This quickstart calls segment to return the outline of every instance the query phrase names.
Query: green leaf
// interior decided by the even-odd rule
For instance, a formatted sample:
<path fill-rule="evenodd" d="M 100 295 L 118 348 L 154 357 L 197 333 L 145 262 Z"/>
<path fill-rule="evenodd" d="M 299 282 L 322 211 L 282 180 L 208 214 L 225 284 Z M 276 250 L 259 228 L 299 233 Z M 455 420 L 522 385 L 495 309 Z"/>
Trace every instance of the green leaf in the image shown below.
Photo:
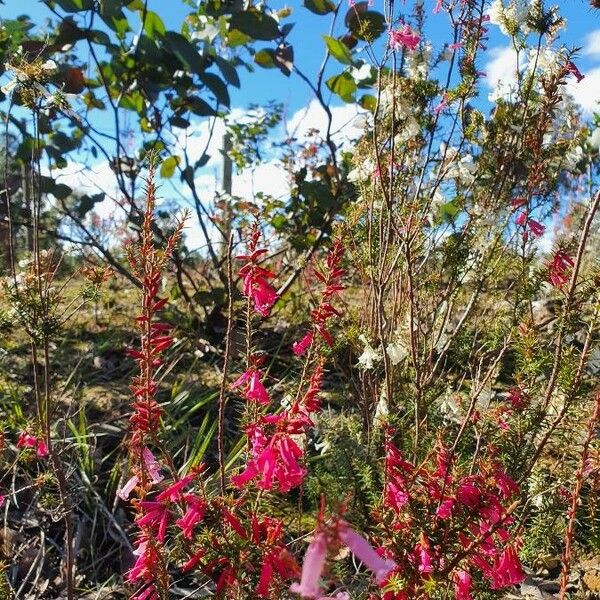
<path fill-rule="evenodd" d="M 230 29 L 227 35 L 227 42 L 228 46 L 232 48 L 247 44 L 251 41 L 251 37 L 247 35 L 236 29 Z"/>
<path fill-rule="evenodd" d="M 182 35 L 176 32 L 168 31 L 165 35 L 165 39 L 168 47 L 172 53 L 176 55 L 177 57 L 188 70 L 199 75 L 204 73 L 204 64 L 199 54 L 194 46 Z"/>
<path fill-rule="evenodd" d="M 440 217 L 445 221 L 453 221 L 460 211 L 460 208 L 453 201 L 449 201 L 440 207 Z"/>
<path fill-rule="evenodd" d="M 230 105 L 230 98 L 225 83 L 216 75 L 212 73 L 203 73 L 199 75 L 200 80 L 212 91 L 219 103 L 227 107 Z"/>
<path fill-rule="evenodd" d="M 330 0 L 304 0 L 304 6 L 309 10 L 315 14 L 320 15 L 324 15 L 335 11 L 336 5 Z"/>
<path fill-rule="evenodd" d="M 327 87 L 344 101 L 349 103 L 355 101 L 354 95 L 357 89 L 356 83 L 350 74 L 346 72 L 343 72 L 328 79 L 326 83 Z"/>
<path fill-rule="evenodd" d="M 151 11 L 147 11 L 145 15 L 144 30 L 150 39 L 154 40 L 158 37 L 162 37 L 166 33 L 166 29 L 164 23 L 157 13 Z M 141 18 L 143 15 L 143 10 L 140 16 Z"/>
<path fill-rule="evenodd" d="M 91 196 L 87 195 L 82 196 L 79 200 L 79 203 L 77 207 L 77 213 L 80 218 L 84 218 L 86 214 L 94 208 L 95 204 L 103 201 L 105 197 L 105 193 L 100 193 Z"/>
<path fill-rule="evenodd" d="M 122 3 L 118 0 L 103 0 L 100 4 L 100 16 L 109 28 L 113 29 L 118 35 L 122 39 L 127 32 L 130 31 L 129 23 L 125 15 L 121 9 Z"/>
<path fill-rule="evenodd" d="M 160 176 L 163 178 L 169 178 L 173 176 L 176 168 L 180 162 L 180 157 L 174 155 L 168 157 L 162 161 L 160 168 Z"/>
<path fill-rule="evenodd" d="M 207 102 L 200 98 L 196 96 L 189 96 L 186 100 L 185 105 L 192 113 L 201 116 L 215 116 L 216 112 Z"/>
<path fill-rule="evenodd" d="M 324 39 L 328 49 L 329 53 L 337 60 L 343 64 L 350 65 L 353 63 L 352 58 L 350 51 L 346 45 L 341 41 L 327 35 L 323 35 L 323 39 Z"/>
<path fill-rule="evenodd" d="M 62 200 L 66 198 L 73 192 L 72 188 L 64 184 L 60 183 L 55 185 L 53 190 L 51 192 L 57 199 Z"/>
<path fill-rule="evenodd" d="M 376 111 L 377 100 L 375 96 L 367 94 L 364 94 L 360 99 L 359 103 L 361 107 L 373 113 Z"/>
<path fill-rule="evenodd" d="M 256 40 L 273 40 L 279 36 L 279 25 L 275 19 L 261 12 L 255 10 L 239 11 L 233 14 L 230 21 L 230 28 L 238 30 Z"/>
<path fill-rule="evenodd" d="M 258 51 L 254 56 L 254 62 L 260 66 L 267 69 L 276 68 L 277 66 L 275 62 L 275 51 L 272 49 L 266 48 Z"/>
<path fill-rule="evenodd" d="M 89 10 L 93 8 L 93 0 L 56 0 L 56 3 L 66 12 L 77 12 L 85 10 Z"/>
<path fill-rule="evenodd" d="M 216 64 L 224 78 L 229 84 L 237 88 L 241 87 L 240 86 L 240 80 L 236 70 L 234 66 L 229 61 L 225 59 L 220 56 L 216 56 L 214 59 Z"/>
<path fill-rule="evenodd" d="M 349 30 L 356 38 L 370 42 L 376 40 L 386 29 L 386 23 L 384 15 L 376 11 L 372 11 L 368 10 L 368 2 L 359 2 L 349 9 L 345 17 L 345 22 Z"/>

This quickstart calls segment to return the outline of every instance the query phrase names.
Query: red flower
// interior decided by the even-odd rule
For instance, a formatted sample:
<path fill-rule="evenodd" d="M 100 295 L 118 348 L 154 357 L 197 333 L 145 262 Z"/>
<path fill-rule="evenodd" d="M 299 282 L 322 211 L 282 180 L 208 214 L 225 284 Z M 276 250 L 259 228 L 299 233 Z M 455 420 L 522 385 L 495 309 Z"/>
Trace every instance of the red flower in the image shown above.
<path fill-rule="evenodd" d="M 271 402 L 267 391 L 261 381 L 259 371 L 254 368 L 249 368 L 230 386 L 233 388 L 244 386 L 244 392 L 245 396 L 248 401 L 254 401 L 262 405 L 267 405 Z"/>
<path fill-rule="evenodd" d="M 270 491 L 277 482 L 280 492 L 286 492 L 302 483 L 306 474 L 306 469 L 300 466 L 298 460 L 302 458 L 303 452 L 287 431 L 277 431 L 269 440 L 260 426 L 252 425 L 249 431 L 249 436 L 252 440 L 252 448 L 251 453 L 253 457 L 248 463 L 244 471 L 230 480 L 237 487 L 242 487 L 254 479 L 258 479 L 258 487 Z"/>
<path fill-rule="evenodd" d="M 310 331 L 300 340 L 293 343 L 292 347 L 293 351 L 296 356 L 300 356 L 304 354 L 308 348 L 312 345 L 314 335 L 312 331 Z"/>
<path fill-rule="evenodd" d="M 183 535 L 186 539 L 191 539 L 195 525 L 203 519 L 207 508 L 207 504 L 203 499 L 198 497 L 193 494 L 184 494 L 183 499 L 187 506 L 187 509 L 183 517 L 177 520 L 176 524 L 182 529 Z"/>
<path fill-rule="evenodd" d="M 581 82 L 585 77 L 579 70 L 577 66 L 571 61 L 569 61 L 565 66 L 565 71 L 575 76 L 577 83 Z"/>
<path fill-rule="evenodd" d="M 410 51 L 414 51 L 418 45 L 421 39 L 419 35 L 414 33 L 409 26 L 405 24 L 401 30 L 395 29 L 390 30 L 389 46 L 394 50 L 400 50 L 404 47 L 408 48 Z"/>
<path fill-rule="evenodd" d="M 521 583 L 526 577 L 514 546 L 508 546 L 503 551 L 499 557 L 495 561 L 490 573 L 491 583 L 492 589 L 499 589 Z"/>
<path fill-rule="evenodd" d="M 471 592 L 472 584 L 472 577 L 468 571 L 458 570 L 453 573 L 453 580 L 455 584 L 455 596 L 456 600 L 472 600 Z"/>
<path fill-rule="evenodd" d="M 17 448 L 35 448 L 37 441 L 36 437 L 24 431 L 21 431 L 18 437 L 17 444 Z"/>
<path fill-rule="evenodd" d="M 252 229 L 248 245 L 248 254 L 237 256 L 238 260 L 243 260 L 247 263 L 240 269 L 239 273 L 243 280 L 243 292 L 252 302 L 256 311 L 263 317 L 267 317 L 278 298 L 277 294 L 268 281 L 275 277 L 274 273 L 258 264 L 258 259 L 268 251 L 257 247 L 260 239 L 260 231 L 256 223 Z"/>
<path fill-rule="evenodd" d="M 550 283 L 559 288 L 563 286 L 569 281 L 571 270 L 574 266 L 574 262 L 568 254 L 563 250 L 557 250 L 554 254 L 552 261 L 548 266 L 548 274 Z"/>

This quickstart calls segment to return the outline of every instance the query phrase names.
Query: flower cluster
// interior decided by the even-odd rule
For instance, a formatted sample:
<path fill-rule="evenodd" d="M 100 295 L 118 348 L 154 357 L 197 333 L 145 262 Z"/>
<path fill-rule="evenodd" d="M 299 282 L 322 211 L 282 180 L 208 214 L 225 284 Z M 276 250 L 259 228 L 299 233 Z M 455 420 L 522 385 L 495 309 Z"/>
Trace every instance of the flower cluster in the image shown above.
<path fill-rule="evenodd" d="M 268 250 L 258 248 L 261 235 L 258 224 L 254 223 L 248 243 L 248 254 L 237 256 L 237 259 L 245 262 L 244 266 L 240 269 L 239 273 L 243 281 L 243 292 L 252 303 L 257 313 L 264 317 L 269 316 L 270 312 L 278 297 L 276 292 L 268 281 L 275 277 L 274 273 L 270 270 L 259 265 L 259 260 Z"/>
<path fill-rule="evenodd" d="M 548 265 L 548 279 L 552 285 L 558 288 L 562 288 L 568 281 L 570 277 L 571 271 L 574 266 L 574 260 L 567 254 L 565 250 L 560 249 L 554 252 L 552 259 Z"/>
<path fill-rule="evenodd" d="M 406 23 L 401 29 L 391 29 L 389 33 L 389 46 L 394 50 L 401 50 L 402 48 L 406 48 L 411 51 L 415 51 L 421 39 L 421 38 L 418 34 L 414 33 Z"/>
<path fill-rule="evenodd" d="M 453 466 L 453 453 L 440 443 L 431 459 L 418 466 L 409 462 L 389 439 L 386 444 L 386 485 L 379 515 L 385 528 L 395 533 L 392 539 L 386 539 L 382 552 L 396 562 L 396 566 L 383 583 L 388 591 L 384 593 L 385 600 L 403 600 L 419 596 L 427 590 L 448 580 L 454 582 L 456 598 L 463 600 L 471 599 L 472 571 L 478 570 L 494 590 L 516 584 L 523 580 L 524 574 L 517 555 L 518 542 L 512 538 L 508 528 L 512 521 L 509 508 L 505 506 L 518 492 L 517 485 L 492 456 L 478 460 L 472 473 L 458 474 Z"/>
<path fill-rule="evenodd" d="M 20 449 L 35 449 L 36 455 L 40 458 L 44 458 L 48 456 L 48 448 L 46 442 L 41 438 L 37 438 L 33 435 L 25 431 L 21 431 L 18 437 L 16 446 Z"/>
<path fill-rule="evenodd" d="M 322 272 L 316 268 L 313 269 L 313 274 L 324 286 L 318 306 L 311 311 L 311 319 L 314 327 L 301 339 L 293 344 L 293 352 L 298 356 L 303 355 L 313 344 L 317 332 L 329 346 L 333 346 L 333 337 L 326 327 L 328 320 L 335 316 L 340 316 L 340 312 L 332 305 L 332 299 L 344 289 L 341 280 L 344 272 L 341 266 L 344 250 L 340 239 L 335 239 L 325 261 L 325 267 Z"/>
<path fill-rule="evenodd" d="M 318 358 L 309 381 L 307 391 L 295 399 L 290 407 L 278 414 L 266 414 L 254 419 L 246 428 L 250 446 L 249 459 L 243 471 L 231 479 L 233 486 L 241 488 L 255 481 L 259 489 L 270 490 L 275 487 L 281 492 L 286 492 L 302 484 L 307 470 L 301 465 L 304 451 L 297 441 L 297 437 L 303 434 L 313 425 L 310 415 L 320 409 L 319 393 L 323 377 L 323 360 Z M 318 332 L 329 345 L 334 342 L 326 326 L 327 321 L 340 312 L 331 305 L 331 299 L 343 289 L 341 282 L 343 271 L 340 266 L 343 254 L 343 246 L 337 239 L 326 257 L 324 273 L 314 268 L 314 273 L 318 280 L 324 284 L 319 305 L 311 313 L 313 329 L 293 346 L 295 355 L 302 355 L 314 342 L 314 332 Z M 262 382 L 262 376 L 255 365 L 249 365 L 245 372 L 233 383 L 233 387 L 243 387 L 244 396 L 248 402 L 266 406 L 270 405 L 270 397 Z M 262 252 L 256 250 L 258 240 L 255 228 L 249 245 L 253 253 Z M 244 268 L 246 275 L 250 273 L 249 265 L 253 264 L 252 260 Z M 261 312 L 255 302 L 257 312 Z"/>

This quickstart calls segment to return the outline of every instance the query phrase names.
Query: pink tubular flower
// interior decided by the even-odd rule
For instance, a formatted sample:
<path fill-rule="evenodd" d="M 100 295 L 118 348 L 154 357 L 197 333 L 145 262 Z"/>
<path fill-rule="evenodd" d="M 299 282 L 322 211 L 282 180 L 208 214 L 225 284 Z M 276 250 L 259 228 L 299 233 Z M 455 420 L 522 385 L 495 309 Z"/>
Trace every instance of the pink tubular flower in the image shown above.
<path fill-rule="evenodd" d="M 151 501 L 142 501 L 139 504 L 143 512 L 135 521 L 139 527 L 149 527 L 153 529 L 158 540 L 162 543 L 164 542 L 169 521 L 169 513 L 168 506 L 165 502 Z"/>
<path fill-rule="evenodd" d="M 552 285 L 559 288 L 565 285 L 569 281 L 571 269 L 573 268 L 574 262 L 568 254 L 563 250 L 557 250 L 554 254 L 552 261 L 548 266 L 548 270 L 549 280 Z"/>
<path fill-rule="evenodd" d="M 580 71 L 576 65 L 571 61 L 569 61 L 565 66 L 565 70 L 566 72 L 571 74 L 576 78 L 577 82 L 578 83 L 579 83 L 586 77 Z"/>
<path fill-rule="evenodd" d="M 45 441 L 41 439 L 40 439 L 38 440 L 37 441 L 36 450 L 36 454 L 39 458 L 43 458 L 47 456 L 48 456 L 49 451 Z"/>
<path fill-rule="evenodd" d="M 269 316 L 272 307 L 278 299 L 278 295 L 267 280 L 276 276 L 270 271 L 261 267 L 256 266 L 252 266 L 246 270 L 245 266 L 239 273 L 243 276 L 244 284 L 244 294 L 252 300 L 255 309 L 261 316 L 265 317 Z"/>
<path fill-rule="evenodd" d="M 497 468 L 494 474 L 496 481 L 496 485 L 501 494 L 504 499 L 509 498 L 519 492 L 519 488 L 515 481 L 506 473 L 501 469 Z"/>
<path fill-rule="evenodd" d="M 455 586 L 455 596 L 456 600 L 472 600 L 471 592 L 472 584 L 472 578 L 469 572 L 464 570 L 458 570 L 453 573 L 453 579 Z"/>
<path fill-rule="evenodd" d="M 186 539 L 191 539 L 195 525 L 203 519 L 206 511 L 207 505 L 204 500 L 192 494 L 184 494 L 183 499 L 187 505 L 187 509 L 183 517 L 177 520 L 176 524 L 182 529 L 183 535 Z"/>
<path fill-rule="evenodd" d="M 261 381 L 260 374 L 258 370 L 254 368 L 249 368 L 230 386 L 233 388 L 245 386 L 244 393 L 247 400 L 256 402 L 262 405 L 266 405 L 270 404 L 270 398 L 268 393 Z"/>
<path fill-rule="evenodd" d="M 5 495 L 1 494 L 0 495 L 0 509 L 3 506 L 6 499 Z"/>
<path fill-rule="evenodd" d="M 325 563 L 327 552 L 327 540 L 324 532 L 317 532 L 308 547 L 304 556 L 300 583 L 293 583 L 289 590 L 299 595 L 303 598 L 314 599 L 322 597 L 319 582 Z"/>
<path fill-rule="evenodd" d="M 300 340 L 293 343 L 292 348 L 295 355 L 299 356 L 303 355 L 306 351 L 312 344 L 314 337 L 314 332 L 310 331 Z"/>
<path fill-rule="evenodd" d="M 419 542 L 416 549 L 418 550 L 419 566 L 418 565 L 419 572 L 426 574 L 432 573 L 434 569 L 433 568 L 432 559 L 429 542 L 423 533 L 421 533 Z"/>
<path fill-rule="evenodd" d="M 541 237 L 544 233 L 545 227 L 537 221 L 529 217 L 526 212 L 520 212 L 517 216 L 515 220 L 516 224 L 530 230 L 536 237 Z"/>
<path fill-rule="evenodd" d="M 345 523 L 342 523 L 339 534 L 341 540 L 353 553 L 362 562 L 374 573 L 375 579 L 378 584 L 382 583 L 396 566 L 396 563 L 390 559 L 385 559 L 378 554 L 365 538 L 356 532 Z"/>
<path fill-rule="evenodd" d="M 35 448 L 37 441 L 36 437 L 31 434 L 24 431 L 21 431 L 19 434 L 16 446 L 19 448 Z"/>
<path fill-rule="evenodd" d="M 454 507 L 457 501 L 453 498 L 445 498 L 440 504 L 436 512 L 436 516 L 442 519 L 446 519 L 451 517 L 453 512 Z"/>
<path fill-rule="evenodd" d="M 232 483 L 237 487 L 242 487 L 254 479 L 258 478 L 258 487 L 267 490 L 271 490 L 277 481 L 280 492 L 286 492 L 302 483 L 307 471 L 297 462 L 303 455 L 302 451 L 286 432 L 277 432 L 269 441 L 259 427 L 254 426 L 251 436 L 253 440 L 252 454 L 254 458 L 249 461 L 245 470 L 238 475 L 231 478 Z"/>
<path fill-rule="evenodd" d="M 495 561 L 490 574 L 491 578 L 491 585 L 492 589 L 499 589 L 521 583 L 525 578 L 525 574 L 523 570 L 515 548 L 514 546 L 507 546 Z"/>
<path fill-rule="evenodd" d="M 250 299 L 254 305 L 255 310 L 263 317 L 267 317 L 278 298 L 277 294 L 268 281 L 275 277 L 274 273 L 268 269 L 258 265 L 258 259 L 268 251 L 265 249 L 259 249 L 258 245 L 260 238 L 260 231 L 256 223 L 251 232 L 250 238 L 248 242 L 248 254 L 237 256 L 238 259 L 246 261 L 246 264 L 240 269 L 239 273 L 243 280 L 243 294 Z"/>
<path fill-rule="evenodd" d="M 159 600 L 159 596 L 154 586 L 152 584 L 147 587 L 143 587 L 133 596 L 131 600 Z"/>
<path fill-rule="evenodd" d="M 471 479 L 465 478 L 460 483 L 456 493 L 457 500 L 462 504 L 469 507 L 474 507 L 479 504 L 481 496 L 481 492 Z"/>
<path fill-rule="evenodd" d="M 139 481 L 138 477 L 134 475 L 119 489 L 117 491 L 117 496 L 124 501 L 128 500 L 130 495 L 134 488 L 138 485 Z"/>
<path fill-rule="evenodd" d="M 529 220 L 528 218 L 528 224 L 529 228 L 533 234 L 537 237 L 541 237 L 544 233 L 545 231 L 545 227 L 541 224 L 535 220 L 530 218 Z"/>
<path fill-rule="evenodd" d="M 405 24 L 401 30 L 395 29 L 390 30 L 389 35 L 390 36 L 389 45 L 393 50 L 401 50 L 404 46 L 411 51 L 414 51 L 418 45 L 421 39 L 419 35 L 413 32 L 409 26 Z"/>
<path fill-rule="evenodd" d="M 154 484 L 160 483 L 164 478 L 160 472 L 160 465 L 156 459 L 151 451 L 145 446 L 142 451 L 142 456 L 147 470 Z"/>
<path fill-rule="evenodd" d="M 169 501 L 173 502 L 179 500 L 182 490 L 195 478 L 195 473 L 191 473 L 180 479 L 169 486 L 159 494 L 155 498 L 160 502 Z"/>
<path fill-rule="evenodd" d="M 442 111 L 446 109 L 448 105 L 448 95 L 444 94 L 441 99 L 439 103 L 433 108 L 433 111 L 435 115 L 439 115 Z"/>

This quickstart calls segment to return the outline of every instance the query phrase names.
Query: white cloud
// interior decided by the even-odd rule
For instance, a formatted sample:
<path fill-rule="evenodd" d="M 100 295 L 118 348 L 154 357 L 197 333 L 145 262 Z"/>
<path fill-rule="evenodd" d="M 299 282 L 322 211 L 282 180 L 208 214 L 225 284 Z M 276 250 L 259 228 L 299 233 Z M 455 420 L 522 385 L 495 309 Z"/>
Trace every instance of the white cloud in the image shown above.
<path fill-rule="evenodd" d="M 515 83 L 517 79 L 516 74 L 518 63 L 518 54 L 511 45 L 506 47 L 500 47 L 490 48 L 488 54 L 491 58 L 485 66 L 485 70 L 487 75 L 486 84 L 493 89 L 497 87 L 499 82 L 505 86 L 509 86 Z M 524 65 L 520 64 L 521 68 Z"/>
<path fill-rule="evenodd" d="M 210 205 L 221 188 L 221 177 L 223 162 L 221 151 L 226 126 L 220 118 L 214 123 L 210 120 L 194 123 L 186 129 L 178 130 L 173 140 L 175 154 L 183 155 L 184 149 L 192 165 L 206 152 L 210 157 L 209 162 L 196 173 L 195 184 L 199 197 L 206 206 Z M 90 166 L 71 161 L 66 168 L 53 171 L 52 175 L 61 183 L 67 184 L 78 193 L 96 194 L 100 192 L 106 192 L 106 199 L 94 207 L 94 211 L 102 218 L 112 218 L 117 210 L 117 201 L 121 197 L 116 176 L 107 161 L 103 160 Z M 288 174 L 278 159 L 272 158 L 253 168 L 237 173 L 234 168 L 232 194 L 253 201 L 258 192 L 278 198 L 285 198 L 290 192 L 290 183 Z M 328 121 L 326 113 L 317 101 L 313 100 L 305 107 L 292 114 L 274 135 L 283 139 L 291 135 L 300 142 L 309 140 L 309 130 L 319 129 L 321 137 L 325 136 Z M 363 129 L 357 118 L 365 113 L 353 105 L 331 106 L 332 120 L 332 137 L 338 148 L 362 135 Z M 159 197 L 176 200 L 185 205 L 193 207 L 193 199 L 188 187 L 181 183 L 177 172 L 171 180 L 158 180 L 159 188 L 158 193 Z M 206 243 L 194 210 L 185 232 L 188 245 L 191 249 L 203 249 Z M 245 111 L 233 108 L 230 118 L 238 121 L 244 117 Z M 206 223 L 213 242 L 219 237 L 211 223 Z"/>
<path fill-rule="evenodd" d="M 583 56 L 588 56 L 596 58 L 600 58 L 600 28 L 587 34 L 585 38 L 585 42 L 582 51 Z"/>
<path fill-rule="evenodd" d="M 584 73 L 585 77 L 579 84 L 574 78 L 570 77 L 567 83 L 566 88 L 568 92 L 574 99 L 576 103 L 580 105 L 584 113 L 588 114 L 599 110 L 600 92 L 600 67 L 597 67 Z"/>
<path fill-rule="evenodd" d="M 287 130 L 289 135 L 301 141 L 307 140 L 309 131 L 316 128 L 324 138 L 328 125 L 328 116 L 317 100 L 313 99 L 306 107 L 298 110 L 287 121 Z M 331 130 L 333 141 L 339 146 L 359 137 L 363 131 L 362 127 L 357 127 L 355 123 L 366 112 L 351 104 L 339 106 L 334 106 L 330 108 L 332 116 Z"/>

